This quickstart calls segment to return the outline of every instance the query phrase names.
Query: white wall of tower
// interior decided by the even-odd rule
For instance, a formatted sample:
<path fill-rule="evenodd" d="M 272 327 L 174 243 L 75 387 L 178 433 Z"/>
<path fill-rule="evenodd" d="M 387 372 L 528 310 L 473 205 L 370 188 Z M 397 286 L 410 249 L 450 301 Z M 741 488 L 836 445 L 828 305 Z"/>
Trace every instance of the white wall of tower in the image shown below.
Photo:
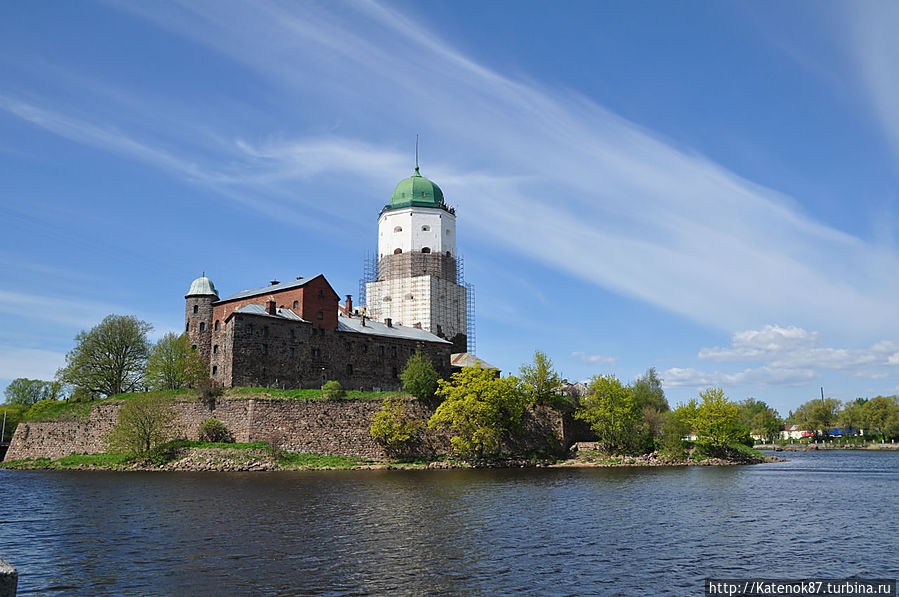
<path fill-rule="evenodd" d="M 420 252 L 424 248 L 428 248 L 431 253 L 449 253 L 452 257 L 456 258 L 456 238 L 455 215 L 438 208 L 410 207 L 406 208 L 386 210 L 379 218 L 379 227 L 378 248 L 379 258 L 395 253 L 398 248 L 404 253 L 412 251 Z"/>

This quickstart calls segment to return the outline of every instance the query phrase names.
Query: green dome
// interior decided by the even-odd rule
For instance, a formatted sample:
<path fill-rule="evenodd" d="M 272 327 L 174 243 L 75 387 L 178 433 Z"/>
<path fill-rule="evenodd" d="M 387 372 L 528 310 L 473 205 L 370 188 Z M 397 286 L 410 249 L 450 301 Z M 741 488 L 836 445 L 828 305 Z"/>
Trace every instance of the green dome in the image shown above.
<path fill-rule="evenodd" d="M 444 199 L 442 191 L 435 183 L 420 175 L 417 165 L 413 176 L 400 181 L 396 187 L 391 198 L 389 208 L 392 209 L 410 206 L 444 208 Z"/>

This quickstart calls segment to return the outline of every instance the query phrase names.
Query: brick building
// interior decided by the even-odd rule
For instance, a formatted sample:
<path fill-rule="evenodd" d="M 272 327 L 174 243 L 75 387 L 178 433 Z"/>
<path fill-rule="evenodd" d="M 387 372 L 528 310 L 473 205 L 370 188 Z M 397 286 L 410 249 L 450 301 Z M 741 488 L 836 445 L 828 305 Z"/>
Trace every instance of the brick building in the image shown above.
<path fill-rule="evenodd" d="M 401 383 L 397 377 L 408 359 L 416 350 L 427 354 L 441 377 L 449 377 L 452 343 L 422 329 L 394 325 L 390 318 L 382 322 L 374 321 L 354 310 L 349 295 L 344 305 L 339 305 L 339 297 L 323 275 L 283 282 L 273 281 L 270 285 L 242 292 L 220 299 L 212 281 L 204 275 L 193 281 L 186 296 L 186 331 L 192 344 L 209 364 L 211 378 L 225 386 L 251 386 L 297 388 L 317 388 L 326 380 L 337 380 L 345 389 L 398 389 Z"/>

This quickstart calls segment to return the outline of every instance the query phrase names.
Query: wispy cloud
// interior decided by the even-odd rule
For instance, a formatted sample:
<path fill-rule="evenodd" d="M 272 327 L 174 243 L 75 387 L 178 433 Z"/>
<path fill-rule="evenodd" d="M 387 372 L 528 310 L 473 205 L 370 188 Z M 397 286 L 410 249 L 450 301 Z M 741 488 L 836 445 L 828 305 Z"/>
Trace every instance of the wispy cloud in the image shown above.
<path fill-rule="evenodd" d="M 210 155 L 187 155 L 132 137 L 111 125 L 98 126 L 7 97 L 0 108 L 56 134 L 152 163 L 181 176 L 215 186 L 250 207 L 281 219 L 285 205 L 303 204 L 305 219 L 316 225 L 333 225 L 334 216 L 349 217 L 341 205 L 301 198 L 297 184 L 343 170 L 387 186 L 409 161 L 384 142 L 365 140 L 359 130 L 416 130 L 410 123 L 426 123 L 428 134 L 439 140 L 439 156 L 427 168 L 439 180 L 451 202 L 464 204 L 459 221 L 477 230 L 480 238 L 600 286 L 644 301 L 703 324 L 728 331 L 786 319 L 807 327 L 863 337 L 899 333 L 899 320 L 893 317 L 899 254 L 820 223 L 787 196 L 749 181 L 706 157 L 623 118 L 578 94 L 508 77 L 466 55 L 410 17 L 375 2 L 354 3 L 333 11 L 327 6 L 189 2 L 161 5 L 126 4 L 122 8 L 210 48 L 259 77 L 284 97 L 347 115 L 353 135 L 272 134 L 254 130 L 209 146 Z M 339 199 L 360 207 L 363 199 L 348 191 Z"/>
<path fill-rule="evenodd" d="M 612 364 L 618 361 L 618 357 L 612 356 L 589 354 L 582 351 L 576 351 L 571 353 L 571 356 L 576 358 L 585 363 L 592 364 Z"/>
<path fill-rule="evenodd" d="M 65 355 L 61 353 L 45 350 L 16 347 L 0 346 L 0 379 L 10 380 L 21 377 L 49 380 L 54 377 L 57 369 L 65 365 Z"/>
<path fill-rule="evenodd" d="M 803 385 L 818 377 L 821 371 L 838 371 L 845 374 L 870 379 L 883 379 L 899 362 L 899 345 L 891 341 L 878 342 L 865 349 L 850 349 L 821 346 L 821 334 L 793 326 L 783 327 L 769 324 L 758 330 L 750 330 L 734 334 L 730 347 L 701 348 L 698 355 L 700 359 L 721 362 L 738 362 L 761 363 L 761 366 L 747 368 L 738 372 L 705 372 L 692 368 L 671 368 L 662 373 L 666 385 L 695 387 L 730 384 L 738 385 L 787 386 Z"/>

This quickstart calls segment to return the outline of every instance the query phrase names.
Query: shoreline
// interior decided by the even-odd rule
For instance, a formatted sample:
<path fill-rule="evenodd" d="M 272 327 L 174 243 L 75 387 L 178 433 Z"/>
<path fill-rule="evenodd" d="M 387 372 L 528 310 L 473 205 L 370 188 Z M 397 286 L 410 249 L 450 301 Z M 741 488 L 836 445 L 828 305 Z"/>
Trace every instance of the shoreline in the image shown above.
<path fill-rule="evenodd" d="M 829 443 L 816 444 L 812 443 L 810 444 L 788 444 L 784 445 L 776 444 L 761 444 L 757 445 L 752 449 L 778 452 L 780 451 L 791 452 L 818 451 L 816 450 L 827 451 L 894 451 L 899 450 L 899 444 L 888 444 L 882 443 L 859 445 L 836 445 Z"/>

